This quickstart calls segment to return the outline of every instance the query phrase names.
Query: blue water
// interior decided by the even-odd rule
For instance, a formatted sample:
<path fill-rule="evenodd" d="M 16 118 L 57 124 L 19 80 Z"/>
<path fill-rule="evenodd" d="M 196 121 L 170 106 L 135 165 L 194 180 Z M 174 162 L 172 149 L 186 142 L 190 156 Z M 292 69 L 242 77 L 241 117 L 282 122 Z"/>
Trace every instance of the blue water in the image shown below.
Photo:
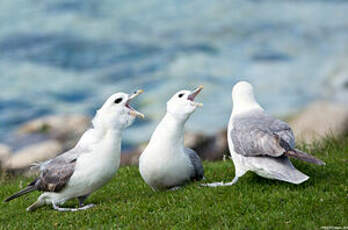
<path fill-rule="evenodd" d="M 126 133 L 125 138 L 128 143 L 135 144 L 148 139 L 158 121 L 164 114 L 166 100 L 179 89 L 186 88 L 190 89 L 202 84 L 206 87 L 198 99 L 206 105 L 194 114 L 187 124 L 188 129 L 211 134 L 225 126 L 231 110 L 231 87 L 239 79 L 250 80 L 256 86 L 256 94 L 263 106 L 272 113 L 280 116 L 297 111 L 313 100 L 324 96 L 322 92 L 331 69 L 335 67 L 338 59 L 348 51 L 348 1 L 318 0 L 231 0 L 221 1 L 197 0 L 190 1 L 176 0 L 169 1 L 153 0 L 125 1 L 104 0 L 1 0 L 0 5 L 0 140 L 6 141 L 18 126 L 31 119 L 50 114 L 81 113 L 93 116 L 96 110 L 110 94 L 119 91 L 131 92 L 141 87 L 145 92 L 134 106 L 146 114 L 147 120 L 137 122 Z"/>

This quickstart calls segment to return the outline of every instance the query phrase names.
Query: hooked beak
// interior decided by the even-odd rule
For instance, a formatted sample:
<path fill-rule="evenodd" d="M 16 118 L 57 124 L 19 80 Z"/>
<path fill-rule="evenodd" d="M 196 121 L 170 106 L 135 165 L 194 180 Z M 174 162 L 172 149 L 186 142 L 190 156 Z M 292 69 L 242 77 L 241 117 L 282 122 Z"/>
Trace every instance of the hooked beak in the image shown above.
<path fill-rule="evenodd" d="M 192 105 L 200 107 L 204 106 L 203 105 L 202 103 L 196 102 L 194 101 L 195 97 L 199 94 L 204 87 L 201 85 L 193 91 L 192 92 L 188 97 L 188 100 L 190 100 Z"/>
<path fill-rule="evenodd" d="M 139 95 L 143 93 L 144 91 L 140 89 L 140 90 L 135 91 L 128 99 L 125 105 L 129 110 L 130 108 L 129 114 L 136 117 L 137 116 L 143 119 L 144 119 L 145 115 L 141 113 L 136 110 L 131 106 L 130 106 L 129 102 Z"/>

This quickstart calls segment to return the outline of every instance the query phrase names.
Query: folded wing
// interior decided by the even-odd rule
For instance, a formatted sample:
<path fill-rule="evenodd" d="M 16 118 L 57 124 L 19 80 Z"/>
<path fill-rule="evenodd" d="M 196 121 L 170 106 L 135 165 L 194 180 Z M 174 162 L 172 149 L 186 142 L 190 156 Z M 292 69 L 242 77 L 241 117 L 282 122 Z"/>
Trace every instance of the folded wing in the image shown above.
<path fill-rule="evenodd" d="M 199 180 L 203 179 L 204 175 L 204 168 L 203 168 L 201 160 L 197 153 L 193 150 L 189 148 L 185 148 L 185 153 L 188 154 L 189 157 L 192 165 L 193 165 L 193 171 L 191 176 L 191 180 L 195 180 L 199 181 Z"/>
<path fill-rule="evenodd" d="M 27 187 L 20 191 L 7 198 L 4 202 L 7 202 L 23 195 L 30 192 L 35 191 L 57 192 L 61 191 L 66 185 L 73 174 L 75 169 L 77 159 L 80 154 L 87 150 L 79 147 L 75 148 L 41 164 L 40 165 L 40 176 L 30 183 Z"/>
<path fill-rule="evenodd" d="M 284 122 L 262 112 L 258 112 L 245 116 L 236 117 L 233 122 L 233 127 L 231 131 L 231 136 L 234 148 L 236 153 L 246 156 L 266 156 L 277 157 L 282 156 L 285 152 L 294 148 L 295 144 L 295 139 L 291 128 Z"/>

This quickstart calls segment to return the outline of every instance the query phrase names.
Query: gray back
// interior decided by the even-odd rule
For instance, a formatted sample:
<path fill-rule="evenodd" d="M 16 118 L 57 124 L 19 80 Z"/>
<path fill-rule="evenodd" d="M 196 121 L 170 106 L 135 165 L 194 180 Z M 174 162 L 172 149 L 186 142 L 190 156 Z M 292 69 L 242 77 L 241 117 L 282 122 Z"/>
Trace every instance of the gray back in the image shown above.
<path fill-rule="evenodd" d="M 282 121 L 260 111 L 258 111 L 246 115 L 242 115 L 234 117 L 233 122 L 233 127 L 230 133 L 235 152 L 247 156 L 253 156 L 266 155 L 276 157 L 283 155 L 287 148 L 294 148 L 295 144 L 294 134 L 288 124 Z"/>

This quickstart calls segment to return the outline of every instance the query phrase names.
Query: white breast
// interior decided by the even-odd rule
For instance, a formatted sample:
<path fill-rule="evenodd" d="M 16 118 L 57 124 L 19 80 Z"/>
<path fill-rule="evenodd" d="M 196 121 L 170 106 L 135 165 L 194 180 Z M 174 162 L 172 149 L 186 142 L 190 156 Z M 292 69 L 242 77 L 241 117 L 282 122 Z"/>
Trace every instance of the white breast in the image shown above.
<path fill-rule="evenodd" d="M 66 187 L 61 193 L 61 196 L 66 197 L 75 197 L 85 195 L 91 193 L 95 191 L 107 183 L 114 176 L 117 171 L 119 167 L 120 161 L 120 138 L 115 138 L 112 133 L 108 134 L 100 141 L 91 146 L 92 151 L 81 155 L 77 160 L 75 170 Z"/>
<path fill-rule="evenodd" d="M 192 171 L 192 165 L 189 158 L 183 151 L 183 149 L 166 147 L 152 148 L 150 145 L 143 153 L 140 158 L 139 167 L 140 172 L 145 182 L 154 188 L 169 187 L 180 185 L 189 179 Z"/>

